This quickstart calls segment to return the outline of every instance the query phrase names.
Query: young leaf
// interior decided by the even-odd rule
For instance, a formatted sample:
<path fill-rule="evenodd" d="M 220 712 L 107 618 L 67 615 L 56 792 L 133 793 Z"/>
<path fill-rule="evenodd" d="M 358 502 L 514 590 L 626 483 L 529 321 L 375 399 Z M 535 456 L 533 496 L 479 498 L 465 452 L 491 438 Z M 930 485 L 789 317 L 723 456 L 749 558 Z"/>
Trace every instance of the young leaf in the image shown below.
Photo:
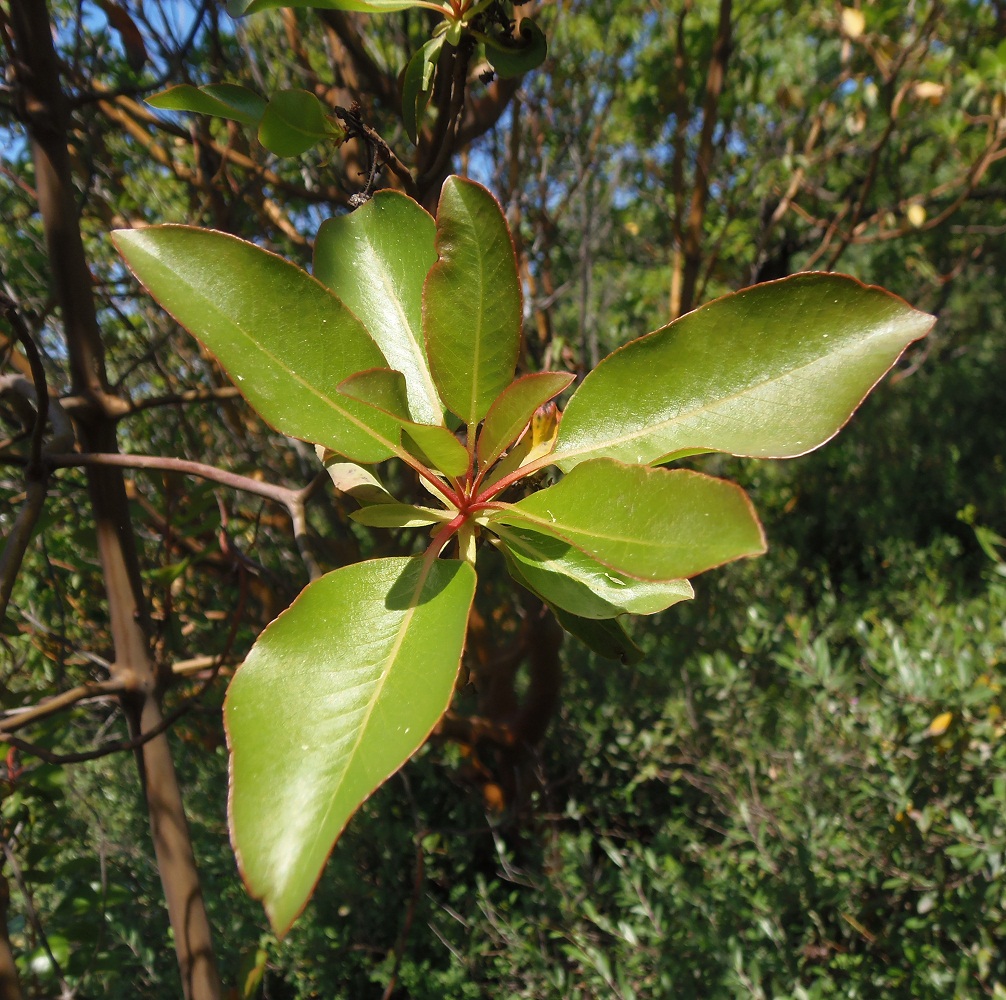
<path fill-rule="evenodd" d="M 425 464 L 442 472 L 450 477 L 461 477 L 467 473 L 469 466 L 469 456 L 467 450 L 446 427 L 410 423 L 403 424 L 402 439 L 403 446 L 412 453 L 425 460 Z"/>
<path fill-rule="evenodd" d="M 181 226 L 154 226 L 138 230 L 119 230 L 112 238 L 129 266 L 158 302 L 216 356 L 233 380 L 259 414 L 281 433 L 321 444 L 358 462 L 373 463 L 391 457 L 398 448 L 398 424 L 394 419 L 340 394 L 337 387 L 346 377 L 360 370 L 386 366 L 386 361 L 359 321 L 322 284 L 294 265 L 254 245 L 222 233 Z"/>
<path fill-rule="evenodd" d="M 264 904 L 274 932 L 284 935 L 308 900 L 334 842 L 357 807 L 420 747 L 449 703 L 458 669 L 475 583 L 474 569 L 461 561 L 417 558 L 378 559 L 345 567 L 316 580 L 259 637 L 228 689 L 224 711 L 231 761 L 229 813 L 232 840 L 248 890 Z"/>
<path fill-rule="evenodd" d="M 405 380 L 402 373 L 386 369 L 373 369 L 353 375 L 339 386 L 340 392 L 375 408 L 399 421 L 403 447 L 418 458 L 429 468 L 435 468 L 453 477 L 466 475 L 470 464 L 468 451 L 447 427 L 441 424 L 427 425 L 409 421 Z"/>
<path fill-rule="evenodd" d="M 458 177 L 449 177 L 443 186 L 438 209 L 436 246 L 439 257 L 427 276 L 424 291 L 423 327 L 431 370 L 442 399 L 453 413 L 473 428 L 486 414 L 494 399 L 510 384 L 516 365 L 521 329 L 521 294 L 513 245 L 502 210 L 491 194 L 478 184 Z"/>
<path fill-rule="evenodd" d="M 607 566 L 629 576 L 649 580 L 674 580 L 690 577 L 734 559 L 764 553 L 766 541 L 747 495 L 737 485 L 687 470 L 669 470 L 627 465 L 609 460 L 595 460 L 578 466 L 559 482 L 493 514 L 488 522 L 524 527 L 565 540 Z"/>
<path fill-rule="evenodd" d="M 537 593 L 552 605 L 584 618 L 599 619 L 612 618 L 625 613 L 654 614 L 695 595 L 687 580 L 643 581 L 612 571 L 562 539 L 526 529 L 496 524 L 493 528 L 500 537 L 508 565 L 517 562 L 520 577 Z"/>
<path fill-rule="evenodd" d="M 519 40 L 506 37 L 484 37 L 486 56 L 498 75 L 503 78 L 519 76 L 537 67 L 545 60 L 547 53 L 547 44 L 545 35 L 532 19 L 525 17 L 520 21 Z"/>
<path fill-rule="evenodd" d="M 356 373 L 341 383 L 338 388 L 342 394 L 358 400 L 385 412 L 403 421 L 409 421 L 406 381 L 405 377 L 401 372 L 385 368 L 376 368 Z"/>
<path fill-rule="evenodd" d="M 267 106 L 267 101 L 256 93 L 239 85 L 222 83 L 207 85 L 199 88 L 188 85 L 173 86 L 146 99 L 146 103 L 158 109 L 200 113 L 237 121 L 243 124 L 257 126 Z"/>
<path fill-rule="evenodd" d="M 259 123 L 258 137 L 263 146 L 279 156 L 288 157 L 299 156 L 320 141 L 329 140 L 340 142 L 345 138 L 345 132 L 328 117 L 322 104 L 315 95 L 306 91 L 295 89 L 277 92 L 268 103 Z"/>
<path fill-rule="evenodd" d="M 319 229 L 314 250 L 314 276 L 332 290 L 363 323 L 391 366 L 405 375 L 412 419 L 427 424 L 443 423 L 443 408 L 429 370 L 422 330 L 422 289 L 428 271 L 436 260 L 434 219 L 413 200 L 396 192 L 382 191 L 354 212 L 325 221 Z"/>
<path fill-rule="evenodd" d="M 632 463 L 655 463 L 685 454 L 713 451 L 756 457 L 792 457 L 815 449 L 837 433 L 870 390 L 891 367 L 908 344 L 926 334 L 934 320 L 886 291 L 837 274 L 806 274 L 758 285 L 715 301 L 665 327 L 614 352 L 590 373 L 568 402 L 553 457 L 565 472 L 589 458 L 608 457 Z"/>
<path fill-rule="evenodd" d="M 523 376 L 512 383 L 493 403 L 487 415 L 478 439 L 477 451 L 480 468 L 485 469 L 492 465 L 517 438 L 531 420 L 537 408 L 563 391 L 573 381 L 574 375 L 557 372 L 543 372 Z"/>
<path fill-rule="evenodd" d="M 445 40 L 443 34 L 427 40 L 410 60 L 406 68 L 403 79 L 403 121 L 406 132 L 413 144 L 418 144 L 418 136 L 422 118 L 432 93 L 433 75 Z"/>

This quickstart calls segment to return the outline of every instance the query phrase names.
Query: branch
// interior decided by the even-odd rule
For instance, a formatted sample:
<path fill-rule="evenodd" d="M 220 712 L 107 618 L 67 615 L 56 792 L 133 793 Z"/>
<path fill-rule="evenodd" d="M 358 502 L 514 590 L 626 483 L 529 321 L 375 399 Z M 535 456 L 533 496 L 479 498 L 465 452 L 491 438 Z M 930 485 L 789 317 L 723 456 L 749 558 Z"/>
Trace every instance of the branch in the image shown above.
<path fill-rule="evenodd" d="M 695 169 L 695 177 L 690 208 L 683 246 L 684 262 L 681 283 L 679 314 L 690 311 L 694 304 L 695 290 L 701 262 L 702 235 L 711 177 L 714 154 L 714 134 L 731 46 L 731 16 L 732 0 L 720 0 L 718 25 L 708 66 L 703 107 L 703 118 Z"/>
<path fill-rule="evenodd" d="M 288 508 L 299 501 L 303 491 L 262 482 L 203 463 L 171 457 L 113 453 L 70 453 L 49 456 L 48 461 L 55 467 L 98 466 L 147 469 L 168 472 L 175 472 L 214 481 L 231 488 L 263 497 Z"/>

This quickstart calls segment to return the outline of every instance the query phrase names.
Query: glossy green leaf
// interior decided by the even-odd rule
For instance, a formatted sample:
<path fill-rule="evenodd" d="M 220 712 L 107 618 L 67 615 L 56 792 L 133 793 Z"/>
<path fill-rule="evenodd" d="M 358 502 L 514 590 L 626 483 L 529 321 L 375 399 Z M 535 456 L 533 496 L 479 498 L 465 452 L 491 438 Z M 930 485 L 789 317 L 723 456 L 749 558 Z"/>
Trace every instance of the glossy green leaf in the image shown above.
<path fill-rule="evenodd" d="M 708 304 L 668 326 L 615 351 L 590 373 L 569 401 L 560 428 L 554 459 L 564 471 L 589 458 L 610 457 L 629 462 L 654 463 L 684 454 L 715 451 L 754 457 L 793 457 L 820 446 L 837 432 L 909 343 L 925 335 L 934 320 L 886 292 L 841 275 L 807 274 L 758 285 Z"/>
<path fill-rule="evenodd" d="M 442 522 L 450 516 L 446 510 L 435 510 L 412 505 L 394 502 L 369 505 L 351 513 L 350 518 L 358 523 L 371 527 L 390 528 L 409 528 L 426 526 Z"/>
<path fill-rule="evenodd" d="M 443 187 L 438 208 L 436 246 L 439 258 L 428 274 L 424 290 L 423 327 L 431 370 L 442 399 L 453 413 L 473 428 L 486 414 L 494 400 L 512 381 L 518 355 L 521 327 L 521 296 L 513 244 L 500 206 L 484 187 L 459 177 L 449 177 Z"/>
<path fill-rule="evenodd" d="M 247 125 L 257 125 L 266 109 L 267 101 L 259 95 L 248 89 L 239 85 L 223 83 L 196 87 L 189 85 L 178 85 L 153 95 L 145 100 L 147 104 L 159 109 L 200 113 L 237 121 Z"/>
<path fill-rule="evenodd" d="M 557 607 L 551 607 L 552 612 L 563 629 L 581 641 L 589 648 L 603 657 L 630 665 L 638 664 L 644 657 L 644 653 L 627 632 L 622 622 L 616 619 L 585 619 Z"/>
<path fill-rule="evenodd" d="M 367 13 L 390 13 L 420 7 L 438 10 L 450 10 L 449 5 L 432 3 L 428 0 L 227 0 L 227 9 L 231 16 L 236 17 L 282 7 L 308 7 L 318 9 L 331 9 Z"/>
<path fill-rule="evenodd" d="M 407 65 L 403 78 L 403 122 L 406 132 L 413 144 L 417 144 L 422 118 L 430 99 L 432 92 L 434 73 L 445 39 L 440 35 L 426 41 L 412 57 Z"/>
<path fill-rule="evenodd" d="M 288 157 L 299 156 L 319 142 L 326 140 L 341 142 L 345 137 L 345 132 L 329 118 L 324 107 L 315 95 L 306 91 L 297 89 L 277 92 L 271 99 L 262 115 L 258 130 L 258 138 L 264 147 L 279 156 Z"/>
<path fill-rule="evenodd" d="M 316 580 L 260 636 L 229 686 L 224 712 L 231 757 L 229 812 L 232 841 L 248 890 L 264 904 L 274 931 L 285 934 L 309 898 L 335 841 L 358 806 L 420 747 L 449 704 L 458 670 L 475 583 L 474 569 L 461 561 L 417 558 L 378 559 L 345 567 Z"/>
<path fill-rule="evenodd" d="M 321 444 L 356 461 L 373 464 L 398 452 L 398 422 L 337 392 L 340 382 L 359 370 L 385 366 L 385 359 L 356 317 L 319 282 L 294 265 L 254 245 L 222 233 L 181 226 L 156 226 L 137 230 L 121 230 L 112 235 L 116 246 L 132 270 L 153 296 L 183 326 L 206 345 L 259 414 L 281 433 Z"/>
<path fill-rule="evenodd" d="M 504 78 L 518 76 L 530 71 L 543 63 L 547 55 L 547 43 L 545 35 L 531 18 L 525 17 L 520 21 L 519 39 L 487 36 L 484 40 L 487 58 L 499 76 Z"/>
<path fill-rule="evenodd" d="M 687 470 L 669 470 L 627 465 L 609 460 L 595 460 L 578 466 L 557 483 L 493 514 L 488 522 L 522 526 L 566 540 L 609 567 L 627 575 L 648 580 L 673 580 L 686 578 L 741 557 L 765 552 L 764 535 L 747 495 L 734 484 Z"/>
<path fill-rule="evenodd" d="M 427 460 L 426 464 L 444 473 L 450 477 L 463 477 L 467 472 L 470 464 L 467 450 L 447 428 L 442 426 L 423 425 L 411 423 L 403 425 L 402 438 L 403 445 L 413 454 L 417 454 Z"/>
<path fill-rule="evenodd" d="M 400 372 L 385 368 L 375 368 L 353 374 L 339 385 L 339 393 L 358 400 L 405 421 L 409 420 L 407 390 L 405 376 Z"/>
<path fill-rule="evenodd" d="M 537 408 L 563 391 L 573 381 L 574 375 L 557 372 L 543 372 L 523 376 L 512 383 L 493 403 L 487 415 L 478 439 L 478 453 L 480 468 L 485 469 L 494 463 L 500 456 L 518 437 L 531 420 Z"/>
<path fill-rule="evenodd" d="M 422 330 L 422 296 L 425 277 L 436 260 L 434 219 L 414 201 L 396 192 L 380 191 L 366 204 L 349 214 L 328 220 L 319 228 L 314 251 L 314 274 L 361 320 L 386 357 L 390 367 L 404 373 L 412 419 L 422 423 L 443 423 L 443 408 L 429 370 Z"/>
<path fill-rule="evenodd" d="M 519 565 L 520 576 L 545 600 L 580 617 L 595 619 L 612 618 L 625 613 L 651 615 L 695 595 L 687 580 L 652 581 L 638 580 L 613 571 L 562 539 L 527 529 L 496 524 L 494 528 L 500 537 L 508 564 L 514 561 Z"/>

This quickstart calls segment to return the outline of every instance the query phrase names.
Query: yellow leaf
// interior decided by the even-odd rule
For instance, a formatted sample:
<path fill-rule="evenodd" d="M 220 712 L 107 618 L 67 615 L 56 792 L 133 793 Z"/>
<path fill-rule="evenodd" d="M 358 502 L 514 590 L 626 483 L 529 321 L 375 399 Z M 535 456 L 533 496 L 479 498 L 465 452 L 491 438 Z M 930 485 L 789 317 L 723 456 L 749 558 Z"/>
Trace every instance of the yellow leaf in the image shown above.
<path fill-rule="evenodd" d="M 844 7 L 841 14 L 841 28 L 843 33 L 851 39 L 855 39 L 861 36 L 865 30 L 865 18 L 862 12 L 854 8 Z"/>
<path fill-rule="evenodd" d="M 922 735 L 932 737 L 937 737 L 943 735 L 949 727 L 953 719 L 953 714 L 949 712 L 945 712 L 936 716 L 930 723 Z"/>
<path fill-rule="evenodd" d="M 925 223 L 927 215 L 925 207 L 920 204 L 911 204 L 907 209 L 906 215 L 909 222 L 913 227 L 919 228 Z"/>

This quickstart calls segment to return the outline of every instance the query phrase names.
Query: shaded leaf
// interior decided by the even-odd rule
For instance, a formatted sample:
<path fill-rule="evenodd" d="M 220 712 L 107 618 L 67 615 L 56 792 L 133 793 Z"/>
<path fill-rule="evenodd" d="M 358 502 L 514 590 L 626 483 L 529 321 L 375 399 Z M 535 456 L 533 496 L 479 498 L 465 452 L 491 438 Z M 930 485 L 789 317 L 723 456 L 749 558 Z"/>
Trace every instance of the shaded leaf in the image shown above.
<path fill-rule="evenodd" d="M 340 142 L 345 138 L 345 132 L 330 119 L 321 103 L 315 95 L 306 91 L 293 89 L 278 92 L 273 95 L 261 117 L 258 129 L 258 138 L 262 145 L 278 156 L 290 157 L 299 156 L 320 141 L 329 140 Z"/>
<path fill-rule="evenodd" d="M 486 36 L 484 40 L 487 58 L 499 76 L 504 78 L 522 75 L 542 64 L 547 56 L 547 43 L 545 35 L 531 18 L 525 17 L 519 22 L 519 39 Z"/>
<path fill-rule="evenodd" d="M 200 113 L 237 121 L 247 125 L 257 126 L 269 102 L 247 88 L 233 84 L 215 84 L 197 88 L 190 85 L 178 85 L 148 97 L 146 103 L 158 109 Z"/>
<path fill-rule="evenodd" d="M 216 356 L 240 390 L 265 420 L 282 433 L 323 445 L 358 462 L 373 463 L 389 458 L 399 450 L 397 421 L 339 393 L 338 385 L 352 373 L 387 364 L 359 321 L 322 284 L 291 263 L 256 246 L 223 233 L 182 226 L 155 226 L 137 230 L 119 230 L 112 237 L 125 261 L 158 302 Z"/>
<path fill-rule="evenodd" d="M 431 96 L 435 68 L 445 41 L 444 36 L 440 35 L 426 41 L 410 60 L 406 68 L 403 79 L 403 122 L 406 132 L 413 144 L 417 144 L 422 118 Z"/>
<path fill-rule="evenodd" d="M 418 749 L 449 704 L 459 665 L 475 582 L 474 570 L 464 562 L 418 558 L 379 559 L 341 568 L 308 585 L 291 607 L 263 631 L 229 686 L 224 711 L 231 761 L 229 816 L 232 840 L 248 890 L 263 902 L 274 931 L 285 934 L 309 898 L 335 841 L 358 806 Z"/>
<path fill-rule="evenodd" d="M 398 502 L 395 498 L 370 471 L 354 463 L 339 462 L 336 454 L 316 445 L 316 450 L 327 470 L 335 488 L 340 492 L 350 496 L 362 505 L 394 503 Z"/>
<path fill-rule="evenodd" d="M 765 552 L 765 540 L 747 494 L 734 484 L 687 470 L 669 470 L 627 465 L 609 460 L 597 460 L 579 465 L 561 481 L 489 516 L 489 526 L 498 523 L 525 527 L 563 539 L 609 567 L 627 575 L 648 580 L 674 580 L 686 578 L 738 558 Z"/>
<path fill-rule="evenodd" d="M 358 523 L 371 527 L 392 528 L 403 528 L 420 527 L 442 522 L 450 516 L 443 510 L 438 510 L 394 502 L 369 505 L 351 513 L 350 518 Z"/>
<path fill-rule="evenodd" d="M 925 335 L 934 320 L 891 294 L 841 275 L 807 274 L 761 284 L 710 303 L 669 325 L 614 352 L 586 377 L 565 408 L 554 457 L 564 471 L 589 458 L 608 457 L 632 463 L 655 463 L 686 454 L 715 451 L 754 457 L 792 457 L 815 449 L 836 434 L 871 389 L 889 369 L 909 343 Z"/>
<path fill-rule="evenodd" d="M 439 257 L 427 276 L 424 289 L 423 328 L 431 370 L 442 399 L 453 413 L 473 428 L 485 416 L 493 401 L 511 383 L 516 365 L 521 329 L 521 294 L 513 245 L 502 211 L 493 196 L 482 186 L 458 177 L 449 177 L 443 186 L 438 209 L 436 246 Z"/>
<path fill-rule="evenodd" d="M 631 665 L 638 663 L 644 658 L 644 653 L 627 632 L 623 624 L 616 619 L 607 619 L 601 620 L 581 618 L 560 608 L 552 607 L 551 609 L 557 620 L 564 629 L 602 657 Z"/>
<path fill-rule="evenodd" d="M 408 403 L 405 376 L 400 372 L 386 368 L 375 368 L 353 374 L 339 385 L 339 392 L 383 411 L 401 420 L 408 420 Z"/>
<path fill-rule="evenodd" d="M 328 220 L 319 228 L 314 251 L 314 273 L 361 320 L 386 357 L 390 367 L 405 374 L 411 417 L 421 423 L 443 423 L 443 409 L 429 370 L 422 330 L 422 288 L 429 270 L 436 260 L 434 219 L 414 201 L 396 192 L 382 191 L 354 212 Z"/>

